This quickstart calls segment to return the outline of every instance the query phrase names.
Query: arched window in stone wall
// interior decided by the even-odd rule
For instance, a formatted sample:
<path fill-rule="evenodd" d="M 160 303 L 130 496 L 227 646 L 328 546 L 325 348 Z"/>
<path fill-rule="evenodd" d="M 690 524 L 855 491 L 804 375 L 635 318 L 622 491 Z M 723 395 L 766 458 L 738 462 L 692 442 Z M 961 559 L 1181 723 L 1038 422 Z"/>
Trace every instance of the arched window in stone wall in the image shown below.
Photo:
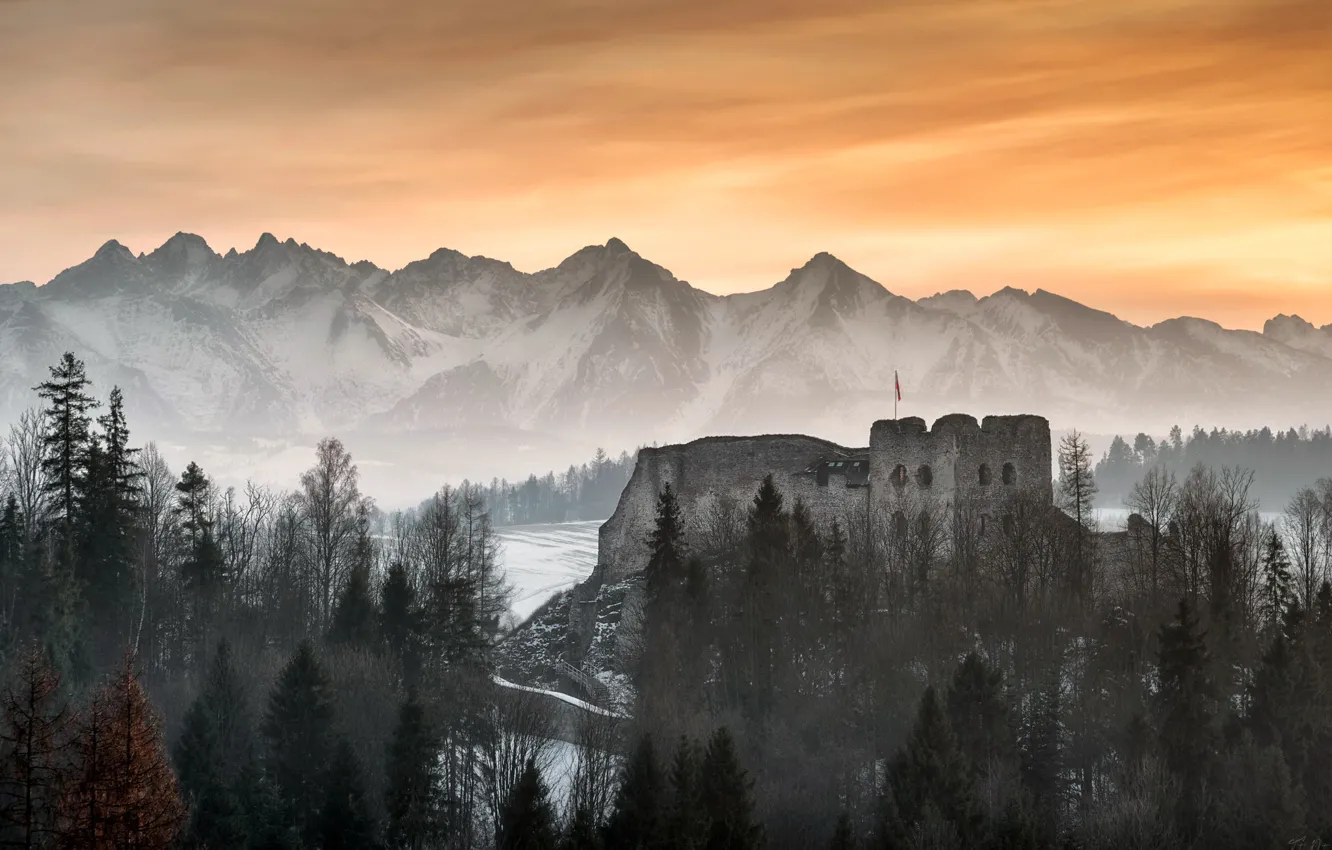
<path fill-rule="evenodd" d="M 917 528 L 918 534 L 921 540 L 928 540 L 930 535 L 931 519 L 929 512 L 923 509 L 917 518 Z"/>
<path fill-rule="evenodd" d="M 1005 486 L 1011 486 L 1017 484 L 1017 475 L 1015 466 L 1010 462 L 1004 464 L 1002 471 L 1002 481 Z"/>
<path fill-rule="evenodd" d="M 982 463 L 979 468 L 979 486 L 989 486 L 992 482 L 992 473 L 988 464 Z"/>
<path fill-rule="evenodd" d="M 932 486 L 933 479 L 932 470 L 929 465 L 923 465 L 918 468 L 916 478 L 917 484 L 922 488 L 928 488 Z"/>
<path fill-rule="evenodd" d="M 981 514 L 979 518 L 979 533 L 982 537 L 986 534 L 989 517 L 985 514 Z"/>
<path fill-rule="evenodd" d="M 1005 515 L 1002 522 L 1003 530 L 1006 535 L 1011 537 L 1015 532 L 1016 525 L 1014 518 L 1010 515 Z"/>
<path fill-rule="evenodd" d="M 899 464 L 894 470 L 892 474 L 892 483 L 894 487 L 900 490 L 904 488 L 907 482 L 908 473 L 907 468 L 903 465 Z"/>
<path fill-rule="evenodd" d="M 893 516 L 893 530 L 897 538 L 902 539 L 906 539 L 908 532 L 908 522 L 904 512 L 898 509 Z"/>

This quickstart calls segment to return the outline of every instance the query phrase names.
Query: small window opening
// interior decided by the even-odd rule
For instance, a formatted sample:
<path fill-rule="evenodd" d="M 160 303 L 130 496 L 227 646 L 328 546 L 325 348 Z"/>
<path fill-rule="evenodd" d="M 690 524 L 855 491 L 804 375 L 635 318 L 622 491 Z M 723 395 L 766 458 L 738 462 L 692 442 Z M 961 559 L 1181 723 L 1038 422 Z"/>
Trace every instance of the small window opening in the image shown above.
<path fill-rule="evenodd" d="M 893 518 L 894 534 L 900 539 L 906 538 L 908 531 L 908 522 L 904 512 L 899 510 L 894 513 Z"/>
<path fill-rule="evenodd" d="M 992 482 L 992 473 L 988 464 L 981 464 L 979 470 L 979 482 L 980 486 L 989 486 Z"/>
<path fill-rule="evenodd" d="M 899 464 L 895 469 L 892 476 L 892 480 L 893 486 L 900 490 L 906 486 L 908 474 L 906 466 Z"/>
<path fill-rule="evenodd" d="M 1016 469 L 1012 463 L 1005 463 L 1002 472 L 1003 485 L 1010 486 L 1016 484 L 1017 478 Z"/>
<path fill-rule="evenodd" d="M 917 482 L 920 487 L 925 488 L 932 486 L 933 477 L 930 465 L 922 465 L 918 470 L 916 477 Z"/>

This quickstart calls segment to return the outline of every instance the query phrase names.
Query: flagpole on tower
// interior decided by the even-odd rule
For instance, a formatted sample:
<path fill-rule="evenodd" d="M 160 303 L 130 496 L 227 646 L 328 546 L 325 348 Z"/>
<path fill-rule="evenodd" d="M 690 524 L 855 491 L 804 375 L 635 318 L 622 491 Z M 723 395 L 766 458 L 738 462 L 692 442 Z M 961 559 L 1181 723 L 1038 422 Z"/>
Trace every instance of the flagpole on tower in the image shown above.
<path fill-rule="evenodd" d="M 894 374 L 894 392 L 895 396 L 894 407 L 894 420 L 898 420 L 898 403 L 900 402 L 901 398 L 900 382 L 896 368 Z"/>

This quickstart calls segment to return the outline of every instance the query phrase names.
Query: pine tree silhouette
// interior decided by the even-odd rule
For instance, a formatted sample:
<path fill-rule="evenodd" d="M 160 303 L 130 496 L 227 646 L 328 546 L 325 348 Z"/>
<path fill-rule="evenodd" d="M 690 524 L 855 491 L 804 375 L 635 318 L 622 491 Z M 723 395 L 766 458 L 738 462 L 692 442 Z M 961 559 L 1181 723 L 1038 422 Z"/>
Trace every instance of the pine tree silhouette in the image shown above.
<path fill-rule="evenodd" d="M 335 604 L 330 630 L 329 639 L 335 644 L 371 647 L 375 641 L 379 618 L 372 592 L 369 565 L 358 563 L 353 566 Z"/>
<path fill-rule="evenodd" d="M 323 804 L 318 817 L 319 846 L 325 850 L 374 850 L 378 847 L 377 828 L 368 803 L 364 770 L 347 738 L 338 738 L 325 782 Z"/>
<path fill-rule="evenodd" d="M 648 850 L 659 846 L 663 830 L 663 817 L 661 806 L 664 782 L 651 736 L 643 735 L 623 769 L 611 814 L 603 831 L 604 843 L 607 848 L 623 848 L 627 850 Z"/>
<path fill-rule="evenodd" d="M 386 770 L 387 845 L 394 850 L 422 850 L 441 830 L 441 796 L 439 768 L 439 742 L 414 691 L 410 691 L 400 708 L 398 721 L 388 747 Z"/>
<path fill-rule="evenodd" d="M 553 809 L 550 803 L 547 789 L 534 759 L 529 759 L 520 779 L 510 792 L 500 814 L 499 835 L 497 843 L 499 850 L 556 850 L 558 840 Z"/>
<path fill-rule="evenodd" d="M 279 676 L 270 696 L 261 728 L 267 745 L 265 770 L 275 787 L 284 807 L 286 820 L 309 842 L 318 839 L 317 816 L 323 802 L 325 782 L 333 748 L 331 728 L 333 717 L 329 683 L 310 643 L 306 641 L 301 643 L 296 652 Z"/>
<path fill-rule="evenodd" d="M 727 728 L 721 727 L 710 738 L 700 766 L 699 791 L 702 810 L 707 821 L 706 850 L 746 850 L 762 847 L 764 843 L 763 828 L 756 822 L 752 798 L 752 782 L 740 765 L 731 734 Z"/>
<path fill-rule="evenodd" d="M 974 806 L 969 770 L 934 687 L 928 687 L 922 696 L 915 724 L 906 745 L 899 751 L 890 768 L 889 785 L 898 819 L 898 829 L 902 834 L 927 821 L 926 810 L 932 808 L 964 837 L 972 834 L 977 826 L 977 813 Z"/>

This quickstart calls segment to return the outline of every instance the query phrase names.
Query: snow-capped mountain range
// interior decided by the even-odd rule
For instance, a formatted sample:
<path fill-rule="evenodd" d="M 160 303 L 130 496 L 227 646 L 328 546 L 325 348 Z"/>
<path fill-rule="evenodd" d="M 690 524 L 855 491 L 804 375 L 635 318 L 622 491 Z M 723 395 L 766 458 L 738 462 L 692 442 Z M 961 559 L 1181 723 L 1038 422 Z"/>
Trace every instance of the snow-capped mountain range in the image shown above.
<path fill-rule="evenodd" d="M 444 249 L 394 272 L 264 234 L 252 250 L 218 255 L 199 237 L 181 233 L 150 253 L 136 255 L 114 240 L 45 285 L 0 285 L 0 414 L 7 419 L 34 402 L 31 389 L 66 349 L 82 357 L 99 388 L 121 385 L 135 413 L 162 430 L 253 435 L 490 431 L 594 434 L 604 445 L 624 446 L 717 433 L 802 431 L 860 444 L 872 420 L 893 415 L 893 370 L 900 371 L 904 395 L 901 414 L 1039 412 L 1059 426 L 1151 429 L 1177 422 L 1230 425 L 1324 423 L 1332 417 L 1332 327 L 1318 329 L 1298 318 L 1277 317 L 1259 334 L 1186 317 L 1143 328 L 1045 291 L 1004 290 L 983 298 L 955 291 L 916 301 L 898 296 L 828 254 L 819 254 L 768 290 L 722 297 L 692 287 L 615 240 L 582 249 L 554 268 L 528 275 L 503 262 Z"/>

